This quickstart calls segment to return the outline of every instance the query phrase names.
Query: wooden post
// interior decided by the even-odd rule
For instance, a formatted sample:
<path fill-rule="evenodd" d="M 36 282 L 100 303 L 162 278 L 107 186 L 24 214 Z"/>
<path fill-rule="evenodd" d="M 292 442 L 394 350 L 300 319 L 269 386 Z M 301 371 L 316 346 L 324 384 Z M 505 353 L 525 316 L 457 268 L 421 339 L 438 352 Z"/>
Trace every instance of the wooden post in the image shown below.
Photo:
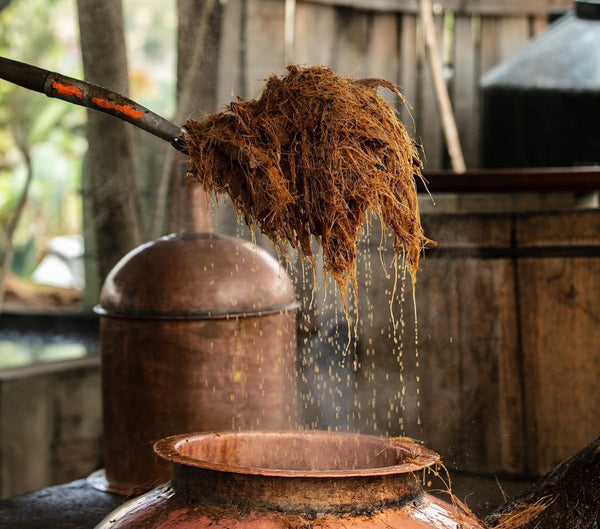
<path fill-rule="evenodd" d="M 432 13 L 431 0 L 420 0 L 420 15 L 423 26 L 423 30 L 428 61 L 431 71 L 438 105 L 442 119 L 443 129 L 447 144 L 453 170 L 458 173 L 464 173 L 466 169 L 454 116 L 446 84 L 444 80 L 441 61 Z"/>
<path fill-rule="evenodd" d="M 131 125 L 107 115 L 88 110 L 87 133 L 89 146 L 84 166 L 84 180 L 86 184 L 86 191 L 90 193 L 92 227 L 95 237 L 99 279 L 100 284 L 119 259 L 141 242 L 139 199 L 136 181 L 136 156 Z M 98 2 L 91 0 L 77 0 L 83 64 L 86 80 L 125 94 L 129 92 L 127 62 L 121 0 Z M 94 284 L 96 278 L 86 277 L 86 283 Z"/>
<path fill-rule="evenodd" d="M 208 57 L 209 52 L 213 52 L 211 39 L 215 28 L 210 26 L 218 5 L 216 0 L 180 0 L 178 4 L 179 33 L 178 40 L 178 107 L 175 123 L 182 124 L 193 112 L 195 106 L 207 113 L 212 112 L 216 93 L 216 62 L 212 57 Z M 168 231 L 187 230 L 189 226 L 186 221 L 181 225 L 182 219 L 188 218 L 187 214 L 181 215 L 177 208 L 191 207 L 189 200 L 181 200 L 180 193 L 185 191 L 181 189 L 181 165 L 182 157 L 170 147 L 165 154 L 155 205 L 156 218 L 152 231 L 153 237 L 159 237 L 164 227 L 164 213 L 169 209 Z M 198 211 L 194 222 L 198 231 L 211 231 L 211 222 L 208 209 L 200 205 L 202 213 Z M 196 197 L 198 201 L 206 204 L 208 198 Z"/>

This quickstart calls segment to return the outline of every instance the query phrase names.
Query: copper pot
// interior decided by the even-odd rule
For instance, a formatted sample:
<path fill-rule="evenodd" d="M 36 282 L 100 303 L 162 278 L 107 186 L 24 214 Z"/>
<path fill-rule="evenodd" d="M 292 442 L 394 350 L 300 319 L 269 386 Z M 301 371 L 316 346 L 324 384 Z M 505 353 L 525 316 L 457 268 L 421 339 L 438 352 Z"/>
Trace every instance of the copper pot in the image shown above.
<path fill-rule="evenodd" d="M 248 241 L 206 234 L 194 236 L 169 236 L 139 247 L 123 258 L 109 274 L 103 287 L 100 307 L 104 421 L 104 470 L 91 476 L 89 481 L 98 488 L 124 494 L 138 493 L 169 480 L 172 466 L 155 456 L 151 446 L 158 440 L 184 431 L 211 431 L 245 429 L 276 430 L 296 427 L 295 379 L 296 341 L 295 295 L 290 280 L 274 258 Z"/>
<path fill-rule="evenodd" d="M 177 527 L 181 529 L 220 528 L 353 528 L 481 528 L 476 521 L 453 506 L 431 496 L 423 491 L 421 481 L 425 470 L 440 463 L 437 454 L 407 439 L 388 439 L 369 436 L 312 431 L 276 433 L 246 432 L 214 434 L 189 434 L 167 438 L 157 443 L 154 448 L 160 457 L 175 464 L 172 481 L 126 503 L 109 515 L 98 525 L 96 529 L 153 528 Z"/>

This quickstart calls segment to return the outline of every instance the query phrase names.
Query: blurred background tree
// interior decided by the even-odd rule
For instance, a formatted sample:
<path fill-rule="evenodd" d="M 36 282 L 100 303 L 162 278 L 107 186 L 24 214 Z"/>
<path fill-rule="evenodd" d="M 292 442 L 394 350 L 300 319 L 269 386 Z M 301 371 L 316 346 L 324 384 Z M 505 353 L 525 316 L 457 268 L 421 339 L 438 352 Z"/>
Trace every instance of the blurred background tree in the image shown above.
<path fill-rule="evenodd" d="M 14 236 L 14 254 L 10 272 L 28 281 L 43 255 L 48 241 L 58 235 L 83 234 L 84 214 L 82 203 L 82 170 L 87 150 L 85 110 L 3 82 L 0 86 L 0 227 L 0 261 L 8 246 L 7 229 L 12 223 L 28 174 L 26 159 L 31 159 L 31 184 L 28 198 Z M 129 71 L 129 95 L 144 105 L 168 117 L 173 114 L 175 106 L 175 70 L 176 14 L 175 0 L 124 0 L 116 2 L 103 1 L 96 4 L 116 6 L 122 12 L 127 53 L 133 66 Z M 0 5 L 0 55 L 32 64 L 78 78 L 84 77 L 76 3 L 69 0 L 4 0 Z M 149 212 L 154 201 L 153 190 L 160 171 L 163 148 L 142 132 L 131 131 L 135 136 L 135 173 L 143 174 L 135 184 L 141 212 Z M 99 273 L 88 267 L 87 288 L 88 292 L 87 305 L 97 302 L 98 289 L 109 262 Z M 140 239 L 148 239 L 150 221 L 145 213 L 140 222 Z M 90 247 L 93 238 L 86 236 L 86 255 L 96 261 L 95 248 Z M 111 31 L 102 22 L 95 21 L 100 31 Z M 84 10 L 93 8 L 95 3 L 80 2 Z"/>
<path fill-rule="evenodd" d="M 81 203 L 78 195 L 81 160 L 86 148 L 83 127 L 85 116 L 83 111 L 5 83 L 0 83 L 0 223 L 4 229 L 0 234 L 0 254 L 4 254 L 7 243 L 5 228 L 10 225 L 27 178 L 26 156 L 31 158 L 32 181 L 28 199 L 14 237 L 15 248 L 11 271 L 22 277 L 30 277 L 45 247 L 46 241 L 54 235 L 79 233 L 81 228 Z M 63 0 L 41 0 L 19 1 L 13 0 L 0 14 L 0 55 L 48 67 L 60 68 L 69 75 L 78 76 L 81 71 L 76 42 L 77 36 L 65 15 L 73 12 L 70 2 Z"/>

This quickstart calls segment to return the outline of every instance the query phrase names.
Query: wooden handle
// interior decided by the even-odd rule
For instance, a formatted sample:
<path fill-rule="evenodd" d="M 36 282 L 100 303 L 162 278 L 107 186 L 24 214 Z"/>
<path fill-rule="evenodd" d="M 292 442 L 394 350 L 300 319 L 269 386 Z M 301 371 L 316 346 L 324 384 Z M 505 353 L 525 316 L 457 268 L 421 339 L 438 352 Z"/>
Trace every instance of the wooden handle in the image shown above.
<path fill-rule="evenodd" d="M 169 142 L 178 150 L 187 154 L 185 131 L 181 128 L 135 102 L 118 93 L 91 83 L 68 77 L 58 73 L 49 71 L 24 63 L 0 57 L 0 77 L 12 83 L 34 91 L 46 94 L 48 97 L 60 99 L 81 106 L 103 112 L 128 122 L 156 136 Z"/>

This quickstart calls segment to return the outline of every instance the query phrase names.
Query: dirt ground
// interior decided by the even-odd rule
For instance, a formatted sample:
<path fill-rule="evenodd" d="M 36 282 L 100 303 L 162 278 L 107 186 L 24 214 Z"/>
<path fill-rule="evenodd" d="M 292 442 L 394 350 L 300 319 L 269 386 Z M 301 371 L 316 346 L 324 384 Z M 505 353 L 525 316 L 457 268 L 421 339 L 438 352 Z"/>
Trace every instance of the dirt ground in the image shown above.
<path fill-rule="evenodd" d="M 55 309 L 73 309 L 79 307 L 83 297 L 83 291 L 75 289 L 67 289 L 48 286 L 36 285 L 28 282 L 20 278 L 13 274 L 8 274 L 5 280 L 4 293 L 2 304 L 3 308 Z"/>

